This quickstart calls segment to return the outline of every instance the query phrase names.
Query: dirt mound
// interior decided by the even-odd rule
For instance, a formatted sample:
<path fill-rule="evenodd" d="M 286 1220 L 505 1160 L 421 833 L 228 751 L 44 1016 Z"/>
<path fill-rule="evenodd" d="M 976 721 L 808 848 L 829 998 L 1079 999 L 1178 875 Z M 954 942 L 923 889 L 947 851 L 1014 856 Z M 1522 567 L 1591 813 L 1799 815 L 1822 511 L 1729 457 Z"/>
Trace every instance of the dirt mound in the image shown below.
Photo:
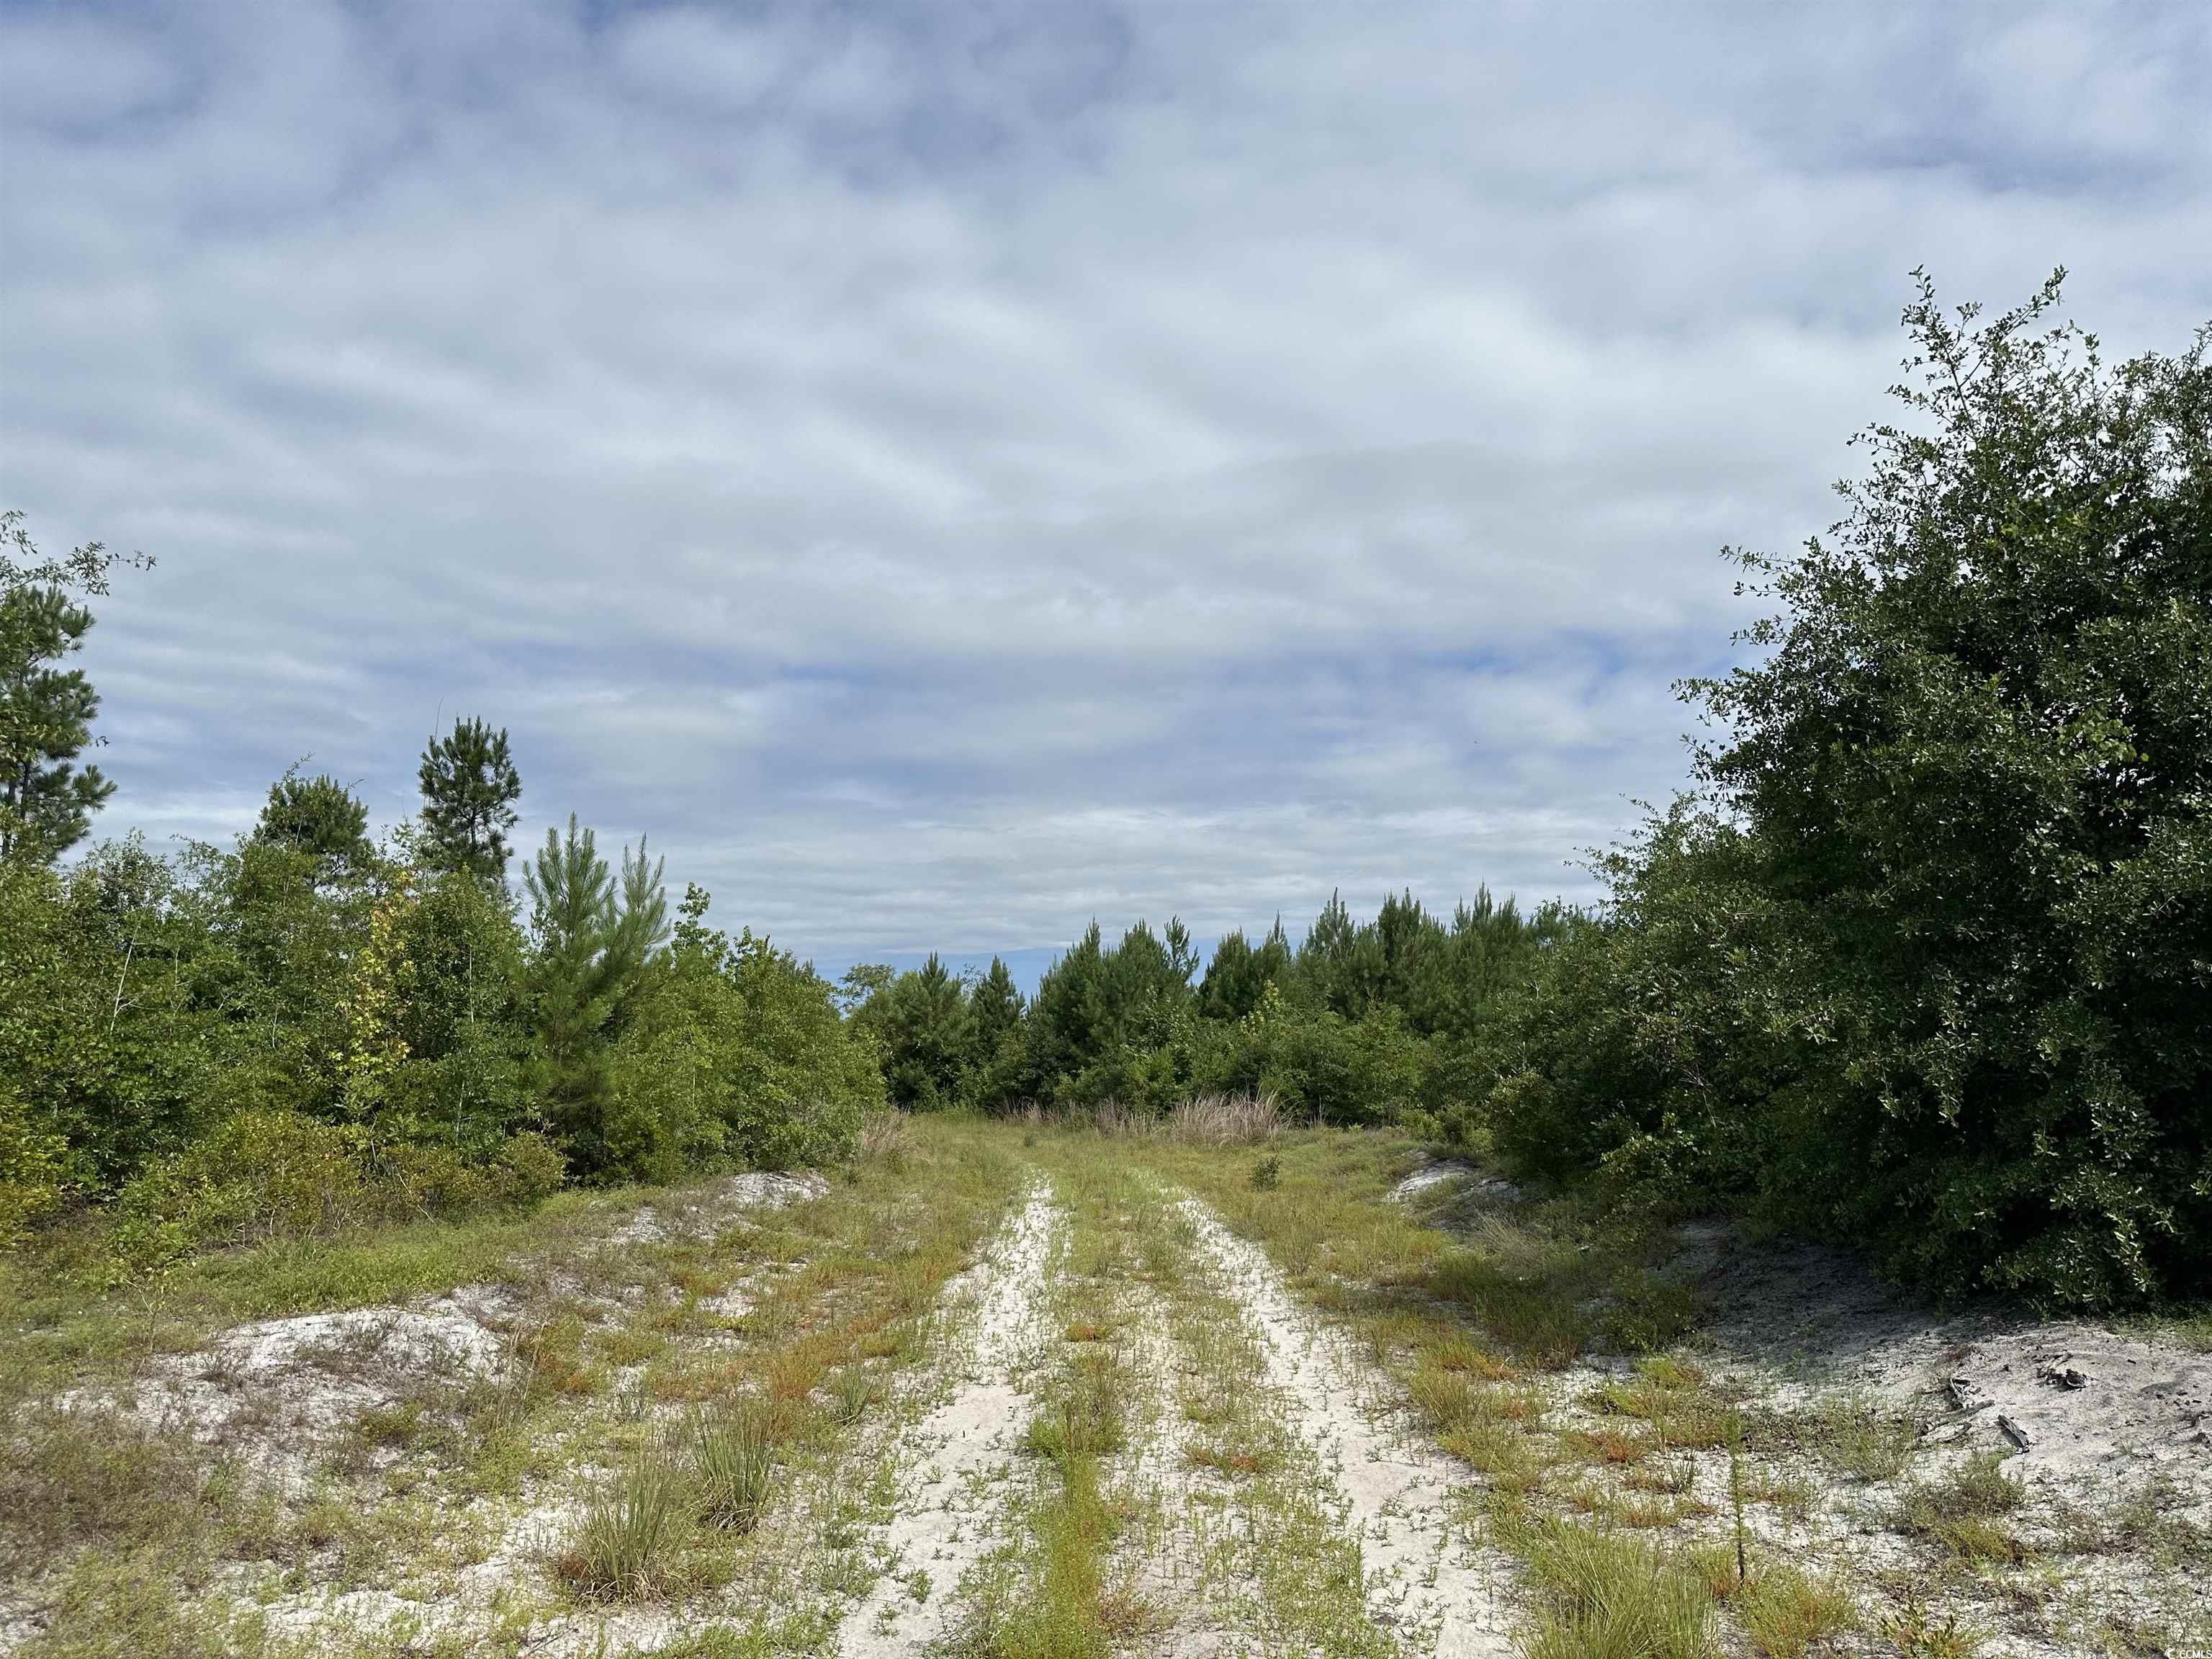
<path fill-rule="evenodd" d="M 1685 1251 L 1676 1267 L 1690 1275 L 1712 1311 L 1705 1338 L 1723 1364 L 1762 1382 L 1766 1399 L 1785 1406 L 1832 1394 L 1851 1394 L 1910 1411 L 1927 1426 L 1929 1442 L 2008 1454 L 2013 1473 L 2085 1503 L 2160 1479 L 2172 1484 L 2181 1509 L 2212 1509 L 2212 1355 L 2155 1334 L 2131 1334 L 2093 1320 L 2046 1321 L 1996 1310 L 1949 1315 L 1886 1284 L 1848 1254 L 1802 1242 L 1750 1240 L 1722 1224 L 1684 1229 Z"/>
<path fill-rule="evenodd" d="M 202 1352 L 158 1358 L 121 1400 L 68 1395 L 57 1403 L 71 1411 L 111 1404 L 163 1431 L 181 1431 L 204 1443 L 232 1450 L 261 1472 L 296 1482 L 304 1481 L 334 1443 L 369 1414 L 447 1388 L 457 1392 L 504 1375 L 512 1358 L 506 1340 L 452 1298 L 416 1309 L 379 1307 L 263 1321 L 227 1330 Z"/>

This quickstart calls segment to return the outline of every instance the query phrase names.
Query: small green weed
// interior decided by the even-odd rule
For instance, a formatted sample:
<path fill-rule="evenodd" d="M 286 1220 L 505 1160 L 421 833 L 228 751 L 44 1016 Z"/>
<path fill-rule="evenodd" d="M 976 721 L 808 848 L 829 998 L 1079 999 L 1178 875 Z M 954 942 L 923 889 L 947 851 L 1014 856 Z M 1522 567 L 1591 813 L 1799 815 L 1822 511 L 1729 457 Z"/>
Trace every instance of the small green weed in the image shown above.
<path fill-rule="evenodd" d="M 1896 1520 L 1899 1529 L 1938 1541 L 1962 1558 L 1976 1560 L 2016 1561 L 2025 1551 L 1996 1519 L 2016 1510 L 2025 1498 L 2021 1486 L 2002 1473 L 2002 1459 L 1995 1453 L 1977 1456 L 1940 1480 L 1914 1484 L 1902 1497 Z"/>

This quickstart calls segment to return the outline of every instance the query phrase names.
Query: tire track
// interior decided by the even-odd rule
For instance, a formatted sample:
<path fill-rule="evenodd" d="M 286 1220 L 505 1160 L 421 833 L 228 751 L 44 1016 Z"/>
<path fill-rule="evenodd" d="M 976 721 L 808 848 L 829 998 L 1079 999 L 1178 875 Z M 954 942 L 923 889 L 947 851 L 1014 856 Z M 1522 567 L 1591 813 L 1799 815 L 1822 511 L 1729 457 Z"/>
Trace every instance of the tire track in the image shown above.
<path fill-rule="evenodd" d="M 1287 1428 L 1315 1451 L 1346 1501 L 1347 1522 L 1360 1541 L 1369 1619 L 1413 1651 L 1443 1659 L 1503 1659 L 1517 1652 L 1499 1586 L 1510 1581 L 1507 1558 L 1455 1535 L 1449 1519 L 1453 1488 L 1467 1481 L 1464 1469 L 1408 1434 L 1389 1431 L 1389 1385 L 1352 1352 L 1348 1340 L 1303 1309 L 1285 1287 L 1280 1275 L 1258 1247 L 1231 1234 L 1203 1203 L 1187 1197 L 1182 1206 L 1195 1232 L 1199 1253 L 1211 1262 L 1256 1334 L 1265 1363 L 1265 1381 Z"/>
<path fill-rule="evenodd" d="M 1043 1361 L 1050 1334 L 1045 1325 L 1047 1273 L 1068 1228 L 1066 1214 L 1041 1182 L 981 1262 L 948 1288 L 948 1308 L 973 1298 L 972 1335 L 947 1397 L 902 1437 L 899 1487 L 903 1503 L 880 1540 L 887 1570 L 844 1621 L 837 1651 L 842 1659 L 888 1659 L 921 1653 L 946 1634 L 961 1576 L 984 1556 L 1017 1438 L 1025 1425 L 1026 1382 Z M 925 1594 L 915 1594 L 916 1572 L 928 1576 Z"/>

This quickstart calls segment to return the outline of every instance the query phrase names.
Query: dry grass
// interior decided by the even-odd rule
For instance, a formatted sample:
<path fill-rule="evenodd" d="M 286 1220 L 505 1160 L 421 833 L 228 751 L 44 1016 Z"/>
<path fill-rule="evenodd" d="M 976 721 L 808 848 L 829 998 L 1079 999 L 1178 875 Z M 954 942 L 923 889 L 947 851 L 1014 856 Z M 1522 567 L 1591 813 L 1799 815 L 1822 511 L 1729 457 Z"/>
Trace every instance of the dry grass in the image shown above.
<path fill-rule="evenodd" d="M 1273 1142 L 1286 1128 L 1277 1097 L 1265 1092 L 1253 1095 L 1211 1094 L 1196 1097 L 1161 1115 L 1113 1100 L 1103 1101 L 1088 1111 L 1061 1117 L 1062 1127 L 1089 1129 L 1112 1139 L 1162 1139 L 1181 1146 L 1210 1148 L 1255 1146 Z M 1043 1121 L 1032 1114 L 1031 1125 Z"/>
<path fill-rule="evenodd" d="M 894 1174 L 904 1170 L 907 1150 L 907 1115 L 896 1109 L 872 1113 L 862 1125 L 856 1148 L 858 1158 L 881 1166 Z"/>
<path fill-rule="evenodd" d="M 1279 1102 L 1273 1094 L 1200 1096 L 1175 1109 L 1167 1120 L 1168 1138 L 1185 1145 L 1212 1146 L 1252 1146 L 1273 1141 L 1284 1128 Z"/>

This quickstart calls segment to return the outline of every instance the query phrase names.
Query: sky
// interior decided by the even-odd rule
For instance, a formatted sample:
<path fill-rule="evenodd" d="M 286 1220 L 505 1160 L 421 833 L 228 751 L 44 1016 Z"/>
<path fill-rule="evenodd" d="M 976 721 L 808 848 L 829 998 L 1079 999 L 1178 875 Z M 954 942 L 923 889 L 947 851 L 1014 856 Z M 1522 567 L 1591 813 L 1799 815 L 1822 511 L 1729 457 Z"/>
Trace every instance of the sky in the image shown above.
<path fill-rule="evenodd" d="M 823 965 L 1012 951 L 1032 969 L 1088 925 L 1181 915 L 1200 939 L 1389 893 L 1593 896 L 1578 861 L 1686 781 L 1679 678 L 1725 669 L 1747 611 L 1721 548 L 1785 550 L 1830 522 L 1852 431 L 1887 414 L 1914 266 L 1950 299 L 2014 304 L 2063 263 L 2069 310 L 2118 352 L 2181 349 L 2212 309 L 2212 9 L 2198 4 L 1327 4 L 1308 0 L 698 6 L 516 0 L 0 4 L 0 495 L 49 553 L 94 538 L 158 562 L 119 579 L 82 660 L 104 696 L 99 763 L 119 785 L 100 832 L 228 839 L 293 761 L 356 785 L 380 823 L 411 812 L 422 742 L 463 714 L 508 727 L 524 781 L 523 846 L 573 811 L 609 842 L 648 834 L 672 881 Z"/>

